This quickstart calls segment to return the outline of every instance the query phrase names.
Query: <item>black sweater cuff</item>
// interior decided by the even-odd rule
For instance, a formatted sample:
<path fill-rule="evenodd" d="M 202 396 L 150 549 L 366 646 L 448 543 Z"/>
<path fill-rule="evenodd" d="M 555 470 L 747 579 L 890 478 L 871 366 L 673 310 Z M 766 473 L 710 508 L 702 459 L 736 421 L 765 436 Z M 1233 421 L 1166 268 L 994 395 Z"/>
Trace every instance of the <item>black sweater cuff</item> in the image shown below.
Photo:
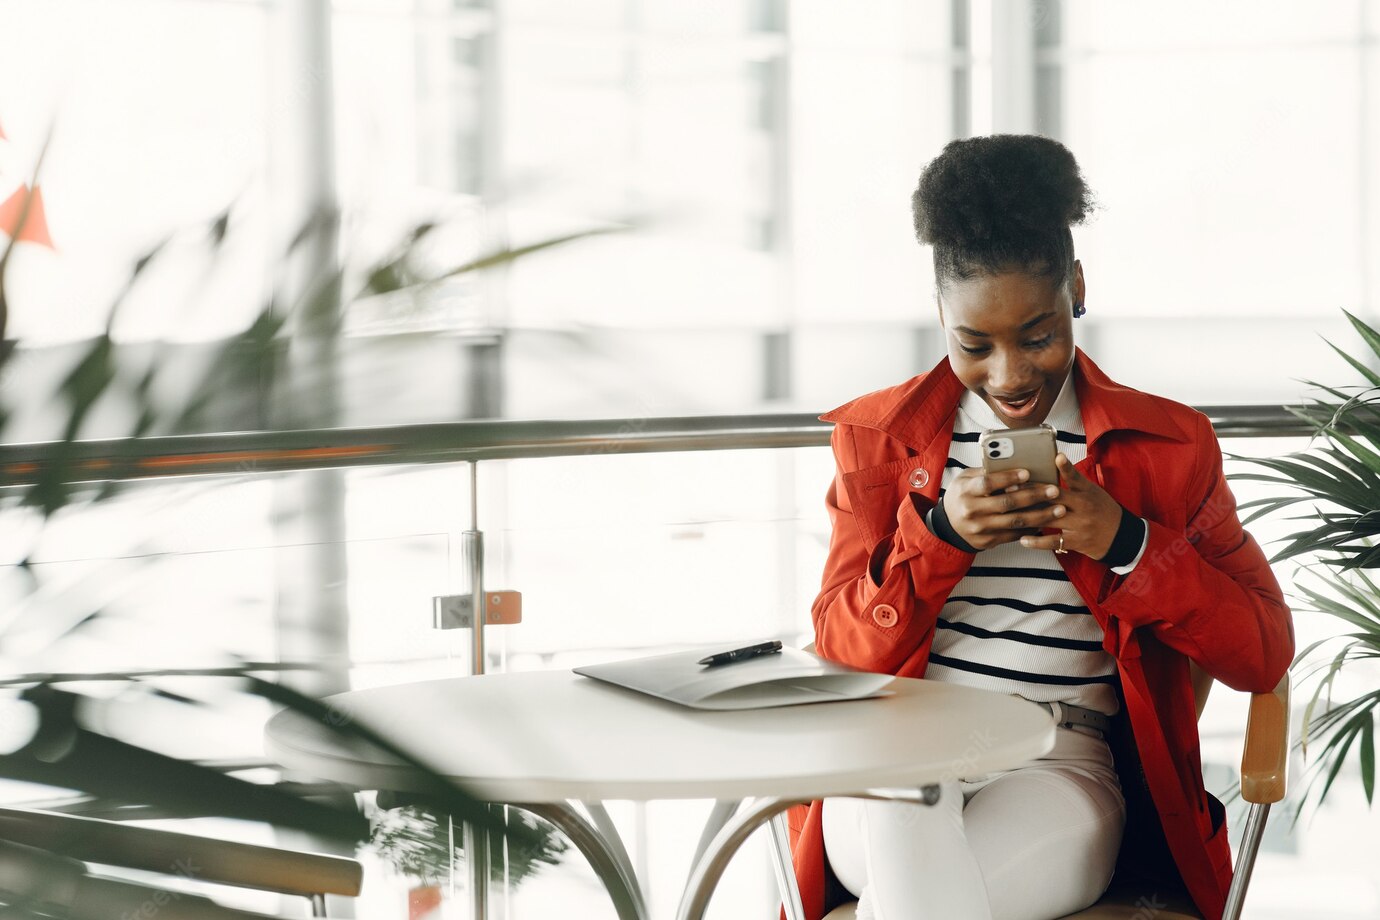
<path fill-rule="evenodd" d="M 926 520 L 927 525 L 934 535 L 945 542 L 964 552 L 975 554 L 978 550 L 969 544 L 958 535 L 952 526 L 945 510 L 942 495 L 928 516 L 922 514 L 922 519 Z M 917 511 L 920 505 L 917 500 Z"/>
<path fill-rule="evenodd" d="M 1121 520 L 1115 537 L 1107 553 L 1099 561 L 1112 568 L 1128 565 L 1135 559 L 1145 541 L 1147 529 L 1146 522 L 1123 507 Z"/>

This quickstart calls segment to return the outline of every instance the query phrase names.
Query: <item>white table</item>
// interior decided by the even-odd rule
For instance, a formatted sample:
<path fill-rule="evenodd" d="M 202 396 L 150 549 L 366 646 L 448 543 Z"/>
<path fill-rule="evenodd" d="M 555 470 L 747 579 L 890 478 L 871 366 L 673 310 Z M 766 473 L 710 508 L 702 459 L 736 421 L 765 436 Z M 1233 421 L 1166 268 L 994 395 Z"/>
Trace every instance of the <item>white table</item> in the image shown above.
<path fill-rule="evenodd" d="M 951 684 L 898 678 L 885 698 L 733 712 L 696 711 L 562 671 L 486 675 L 422 682 L 343 693 L 327 700 L 342 717 L 361 721 L 482 799 L 519 805 L 546 817 L 569 835 L 613 893 L 621 886 L 632 906 L 620 906 L 621 920 L 640 920 L 645 914 L 640 891 L 619 841 L 590 824 L 570 803 L 622 799 L 755 799 L 723 827 L 691 872 L 678 917 L 700 919 L 724 867 L 751 832 L 791 805 L 827 796 L 861 794 L 875 789 L 919 786 L 1010 767 L 1050 750 L 1056 730 L 1048 713 L 1020 699 Z M 366 789 L 418 790 L 412 771 L 380 753 L 341 743 L 340 735 L 291 711 L 271 718 L 266 730 L 267 753 L 285 766 Z"/>

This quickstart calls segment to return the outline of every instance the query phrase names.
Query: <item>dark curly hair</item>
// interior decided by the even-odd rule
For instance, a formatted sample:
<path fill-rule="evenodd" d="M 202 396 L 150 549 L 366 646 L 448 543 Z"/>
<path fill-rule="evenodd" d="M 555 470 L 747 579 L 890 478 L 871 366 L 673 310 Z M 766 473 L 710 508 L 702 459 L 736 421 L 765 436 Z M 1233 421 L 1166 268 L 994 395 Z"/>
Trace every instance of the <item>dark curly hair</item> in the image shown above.
<path fill-rule="evenodd" d="M 1057 141 L 1042 136 L 1002 134 L 951 141 L 924 169 L 912 198 L 915 231 L 920 242 L 932 245 L 936 283 L 941 290 L 951 282 L 1016 269 L 1063 283 L 1073 278 L 1074 252 L 1070 226 L 1083 222 L 1095 205 L 1072 152 Z"/>

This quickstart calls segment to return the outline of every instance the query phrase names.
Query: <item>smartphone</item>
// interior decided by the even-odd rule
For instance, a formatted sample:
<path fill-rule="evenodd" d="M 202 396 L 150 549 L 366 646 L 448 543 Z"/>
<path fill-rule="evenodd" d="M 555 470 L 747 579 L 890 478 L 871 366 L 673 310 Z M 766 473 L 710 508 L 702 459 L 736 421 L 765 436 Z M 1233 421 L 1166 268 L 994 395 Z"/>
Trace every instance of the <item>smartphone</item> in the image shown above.
<path fill-rule="evenodd" d="M 1059 485 L 1059 477 L 1056 464 L 1055 430 L 1046 424 L 1031 428 L 986 430 L 981 434 L 979 443 L 982 451 L 983 469 L 989 473 L 1013 469 L 1027 469 L 1031 475 L 1029 481 Z"/>

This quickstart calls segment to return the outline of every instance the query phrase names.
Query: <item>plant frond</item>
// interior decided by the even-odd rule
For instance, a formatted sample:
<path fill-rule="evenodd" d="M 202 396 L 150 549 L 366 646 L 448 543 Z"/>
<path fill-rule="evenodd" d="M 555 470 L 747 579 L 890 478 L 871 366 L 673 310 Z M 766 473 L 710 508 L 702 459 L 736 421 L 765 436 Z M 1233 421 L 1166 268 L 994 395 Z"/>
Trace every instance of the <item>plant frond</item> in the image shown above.
<path fill-rule="evenodd" d="M 1361 336 L 1363 340 L 1371 350 L 1373 355 L 1380 359 L 1380 333 L 1364 321 L 1344 308 L 1342 311 L 1353 327 Z"/>
<path fill-rule="evenodd" d="M 1334 343 L 1324 337 L 1324 342 L 1375 386 L 1380 386 L 1380 375 L 1353 357 Z"/>

